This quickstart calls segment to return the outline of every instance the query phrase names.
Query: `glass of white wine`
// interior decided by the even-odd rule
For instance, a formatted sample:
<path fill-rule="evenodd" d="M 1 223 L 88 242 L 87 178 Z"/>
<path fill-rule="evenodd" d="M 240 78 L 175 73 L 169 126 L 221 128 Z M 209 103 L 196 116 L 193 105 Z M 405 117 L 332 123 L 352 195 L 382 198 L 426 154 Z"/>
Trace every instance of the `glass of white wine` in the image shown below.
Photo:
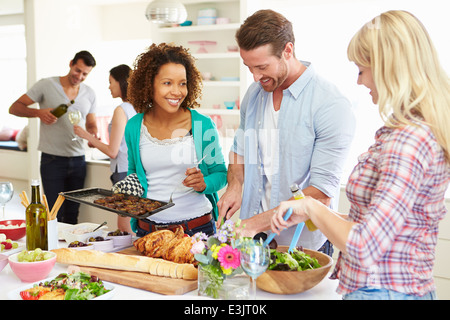
<path fill-rule="evenodd" d="M 72 125 L 76 125 L 80 122 L 81 118 L 81 112 L 78 110 L 70 110 L 68 113 L 68 117 L 70 122 Z M 78 138 L 76 135 L 75 136 L 72 140 L 72 141 L 76 141 Z"/>

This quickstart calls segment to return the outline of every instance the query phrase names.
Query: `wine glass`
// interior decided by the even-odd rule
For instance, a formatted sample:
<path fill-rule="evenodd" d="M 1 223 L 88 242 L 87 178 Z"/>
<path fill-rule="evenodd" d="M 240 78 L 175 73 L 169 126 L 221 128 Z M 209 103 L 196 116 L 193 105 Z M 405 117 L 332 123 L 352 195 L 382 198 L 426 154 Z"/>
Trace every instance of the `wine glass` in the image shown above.
<path fill-rule="evenodd" d="M 76 125 L 80 122 L 81 118 L 81 112 L 78 110 L 72 110 L 68 112 L 68 116 L 69 120 L 72 125 Z M 72 140 L 73 141 L 77 140 L 78 138 L 76 135 L 75 136 Z"/>
<path fill-rule="evenodd" d="M 0 182 L 0 205 L 2 208 L 3 215 L 3 219 L 5 219 L 5 204 L 10 201 L 12 197 L 14 192 L 12 183 L 10 182 Z"/>
<path fill-rule="evenodd" d="M 244 242 L 240 248 L 241 252 L 240 256 L 241 266 L 245 272 L 251 279 L 251 288 L 250 297 L 255 300 L 256 292 L 256 278 L 266 271 L 268 267 L 270 260 L 270 251 L 268 246 L 263 244 L 263 242 L 256 240 L 250 240 Z"/>

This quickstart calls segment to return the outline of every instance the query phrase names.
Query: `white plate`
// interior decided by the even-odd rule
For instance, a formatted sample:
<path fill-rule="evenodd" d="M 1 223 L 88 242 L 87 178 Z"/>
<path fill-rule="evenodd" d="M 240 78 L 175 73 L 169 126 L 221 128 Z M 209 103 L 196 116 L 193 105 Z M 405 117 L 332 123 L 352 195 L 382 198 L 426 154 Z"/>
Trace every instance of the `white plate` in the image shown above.
<path fill-rule="evenodd" d="M 10 249 L 1 251 L 0 254 L 2 254 L 8 256 L 15 253 L 20 252 L 25 249 L 26 249 L 26 244 L 24 243 L 13 241 L 14 242 L 18 244 L 18 248 L 14 249 Z"/>
<path fill-rule="evenodd" d="M 51 277 L 40 281 L 33 284 L 30 283 L 9 292 L 8 292 L 7 296 L 9 300 L 23 300 L 20 296 L 20 292 L 24 290 L 32 288 L 34 284 L 38 284 L 42 282 L 49 281 L 53 280 L 56 277 Z M 104 294 L 93 299 L 91 300 L 111 300 L 115 293 L 115 288 L 111 283 L 104 281 L 102 281 L 106 289 L 111 290 L 105 294 Z"/>

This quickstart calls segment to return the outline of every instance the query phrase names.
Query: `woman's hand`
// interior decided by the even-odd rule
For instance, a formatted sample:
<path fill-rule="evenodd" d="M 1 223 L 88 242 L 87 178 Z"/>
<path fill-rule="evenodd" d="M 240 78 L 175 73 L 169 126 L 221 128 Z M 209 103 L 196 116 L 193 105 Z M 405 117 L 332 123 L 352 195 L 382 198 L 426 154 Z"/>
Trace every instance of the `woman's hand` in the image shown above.
<path fill-rule="evenodd" d="M 80 137 L 84 139 L 88 140 L 91 135 L 91 134 L 86 131 L 86 130 L 81 127 L 77 125 L 75 125 L 73 126 L 74 132 L 75 134 Z"/>
<path fill-rule="evenodd" d="M 206 188 L 206 184 L 204 180 L 204 177 L 201 171 L 201 170 L 196 167 L 194 167 L 186 170 L 186 176 L 187 176 L 183 182 L 183 185 L 190 188 L 193 188 L 195 191 L 200 192 L 204 191 Z"/>
<path fill-rule="evenodd" d="M 278 208 L 274 210 L 274 214 L 271 221 L 271 227 L 272 231 L 278 234 L 285 229 L 291 226 L 305 221 L 309 219 L 309 216 L 307 212 L 307 203 L 310 197 L 306 197 L 305 199 L 297 200 L 285 201 L 281 202 Z M 291 207 L 293 211 L 289 219 L 286 222 L 284 219 L 285 214 Z"/>
<path fill-rule="evenodd" d="M 96 148 L 99 146 L 94 145 L 94 141 L 97 140 L 99 141 L 100 139 L 94 135 L 90 133 L 81 127 L 77 125 L 74 125 L 74 133 L 78 136 L 88 141 L 88 146 L 91 148 Z"/>

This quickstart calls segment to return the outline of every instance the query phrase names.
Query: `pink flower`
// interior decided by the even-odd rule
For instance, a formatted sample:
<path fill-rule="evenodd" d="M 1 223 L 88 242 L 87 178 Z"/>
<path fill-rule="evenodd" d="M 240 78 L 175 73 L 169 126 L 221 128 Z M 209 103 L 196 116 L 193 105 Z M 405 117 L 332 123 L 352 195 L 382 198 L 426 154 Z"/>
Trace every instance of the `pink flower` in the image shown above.
<path fill-rule="evenodd" d="M 223 247 L 219 251 L 218 255 L 218 259 L 224 269 L 232 268 L 235 269 L 239 267 L 240 263 L 240 253 L 239 249 L 233 249 L 231 246 L 227 245 Z"/>
<path fill-rule="evenodd" d="M 191 253 L 195 255 L 196 254 L 201 254 L 203 251 L 205 247 L 205 245 L 203 241 L 196 241 L 198 242 L 194 242 L 191 249 Z"/>

